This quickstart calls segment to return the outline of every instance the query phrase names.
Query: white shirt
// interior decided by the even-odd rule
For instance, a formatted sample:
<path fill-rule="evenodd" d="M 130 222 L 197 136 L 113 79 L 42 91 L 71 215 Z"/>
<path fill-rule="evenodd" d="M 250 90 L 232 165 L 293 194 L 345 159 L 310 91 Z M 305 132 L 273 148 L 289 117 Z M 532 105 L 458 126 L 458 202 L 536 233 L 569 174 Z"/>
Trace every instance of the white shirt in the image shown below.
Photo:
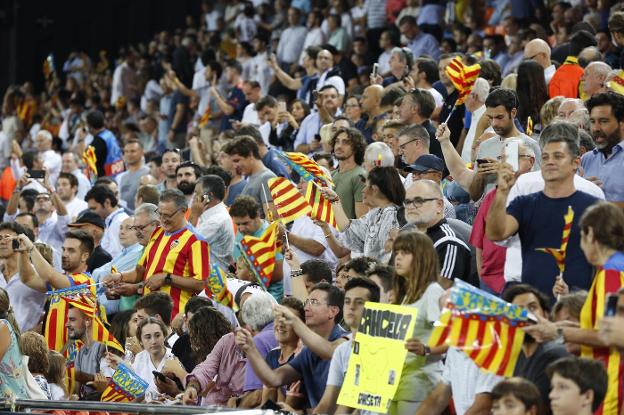
<path fill-rule="evenodd" d="M 267 95 L 270 84 L 274 75 L 274 72 L 268 64 L 268 56 L 266 51 L 258 54 L 249 60 L 252 62 L 250 75 L 249 76 L 249 80 L 256 80 L 260 85 L 263 96 Z"/>
<path fill-rule="evenodd" d="M 232 221 L 226 206 L 222 202 L 203 212 L 199 218 L 197 225 L 195 228 L 199 235 L 204 238 L 209 245 L 211 255 L 219 262 L 222 267 L 227 268 L 233 261 L 232 255 L 234 247 L 234 231 Z"/>
<path fill-rule="evenodd" d="M 260 124 L 260 123 L 257 111 L 255 107 L 255 103 L 249 103 L 245 108 L 243 114 L 243 115 L 241 123 L 246 124 L 251 124 L 257 126 L 261 125 Z"/>
<path fill-rule="evenodd" d="M 61 171 L 62 163 L 62 158 L 59 154 L 52 150 L 46 150 L 48 151 L 41 152 L 40 155 L 44 165 L 47 169 L 49 174 L 49 180 L 51 184 L 55 184 Z"/>
<path fill-rule="evenodd" d="M 433 97 L 435 102 L 436 108 L 440 108 L 442 107 L 444 103 L 444 99 L 442 95 L 434 88 L 429 88 L 424 90 L 428 91 Z"/>
<path fill-rule="evenodd" d="M 329 247 L 323 231 L 319 226 L 315 225 L 312 219 L 307 216 L 303 216 L 294 220 L 290 233 L 291 233 L 304 238 L 311 239 L 321 244 L 325 249 L 323 253 L 319 256 L 314 256 L 309 254 L 298 248 L 292 244 L 290 244 L 292 250 L 298 257 L 301 264 L 311 259 L 319 259 L 325 261 L 333 271 L 338 260 Z"/>
<path fill-rule="evenodd" d="M 391 51 L 384 51 L 379 55 L 378 60 L 378 73 L 383 76 L 384 74 L 389 73 L 391 69 L 389 61 L 392 54 Z"/>
<path fill-rule="evenodd" d="M 122 76 L 124 69 L 128 67 L 127 63 L 125 62 L 116 67 L 113 74 L 112 84 L 111 95 L 110 101 L 111 105 L 115 105 L 120 96 L 123 96 L 123 90 L 124 88 Z"/>
<path fill-rule="evenodd" d="M 478 122 L 486 111 L 485 105 L 483 105 L 480 107 L 471 114 L 471 123 L 464 142 L 461 154 L 462 159 L 467 163 L 471 161 L 472 146 L 474 141 Z"/>
<path fill-rule="evenodd" d="M 270 147 L 269 138 L 271 131 L 271 123 L 267 121 L 258 128 L 259 131 L 262 137 L 264 144 L 268 147 Z"/>
<path fill-rule="evenodd" d="M 128 216 L 123 209 L 119 208 L 112 212 L 105 220 L 106 227 L 102 239 L 101 244 L 102 248 L 108 252 L 113 258 L 119 255 L 123 248 L 119 239 L 119 232 L 121 224 Z"/>
<path fill-rule="evenodd" d="M 23 332 L 31 330 L 36 326 L 44 312 L 44 305 L 47 298 L 46 294 L 32 289 L 22 282 L 18 272 L 7 282 L 5 276 L 0 273 L 0 287 L 6 290 L 11 300 L 11 304 L 20 330 Z"/>
<path fill-rule="evenodd" d="M 556 67 L 554 65 L 550 65 L 550 66 L 545 69 L 544 68 L 544 73 L 546 84 L 547 85 L 548 85 L 553 76 L 556 71 Z"/>
<path fill-rule="evenodd" d="M 222 15 L 219 10 L 215 9 L 213 11 L 204 15 L 206 25 L 206 29 L 209 31 L 217 31 L 218 29 L 218 19 L 223 16 Z"/>
<path fill-rule="evenodd" d="M 299 64 L 302 65 L 303 63 L 303 56 L 307 47 L 312 46 L 318 46 L 322 44 L 326 41 L 326 37 L 324 33 L 320 27 L 316 27 L 308 31 L 304 40 L 299 60 Z"/>
<path fill-rule="evenodd" d="M 205 69 L 202 69 L 196 72 L 195 72 L 192 83 L 192 90 L 198 93 L 199 97 L 199 101 L 197 109 L 197 113 L 200 116 L 204 114 L 209 104 L 210 98 L 210 82 L 205 79 Z"/>
<path fill-rule="evenodd" d="M 158 393 L 158 390 L 155 384 L 154 379 L 153 371 L 162 372 L 165 364 L 168 359 L 175 359 L 175 356 L 172 354 L 170 349 L 166 349 L 165 355 L 157 367 L 154 366 L 152 362 L 148 351 L 144 350 L 138 353 L 135 358 L 134 362 L 132 365 L 133 370 L 143 379 L 149 382 L 146 392 L 150 391 L 154 393 Z"/>
<path fill-rule="evenodd" d="M 317 90 L 321 90 L 325 85 L 333 85 L 338 91 L 339 95 L 345 96 L 345 84 L 343 79 L 339 76 L 334 76 L 327 78 L 329 70 L 321 75 L 317 83 Z"/>
<path fill-rule="evenodd" d="M 68 216 L 70 217 L 70 221 L 74 221 L 80 212 L 88 208 L 88 204 L 84 200 L 77 198 L 79 197 L 75 197 L 69 202 L 65 202 L 65 206 L 68 212 Z"/>
<path fill-rule="evenodd" d="M 307 34 L 307 28 L 303 26 L 297 26 L 295 27 L 289 27 L 283 31 L 280 37 L 277 49 L 277 57 L 279 62 L 291 64 L 297 61 L 300 56 Z"/>
<path fill-rule="evenodd" d="M 85 196 L 92 186 L 91 183 L 84 173 L 79 169 L 77 169 L 71 172 L 78 180 L 78 189 L 76 197 L 83 200 Z"/>
<path fill-rule="evenodd" d="M 518 234 L 497 243 L 499 245 L 507 247 L 504 274 L 505 282 L 514 281 L 521 282 L 522 264 L 521 242 Z M 508 196 L 507 203 L 507 207 L 517 197 L 526 195 L 544 190 L 545 183 L 540 170 L 521 175 L 511 189 Z M 582 191 L 602 200 L 605 199 L 604 192 L 595 184 L 575 174 L 574 181 L 574 185 L 577 190 Z"/>

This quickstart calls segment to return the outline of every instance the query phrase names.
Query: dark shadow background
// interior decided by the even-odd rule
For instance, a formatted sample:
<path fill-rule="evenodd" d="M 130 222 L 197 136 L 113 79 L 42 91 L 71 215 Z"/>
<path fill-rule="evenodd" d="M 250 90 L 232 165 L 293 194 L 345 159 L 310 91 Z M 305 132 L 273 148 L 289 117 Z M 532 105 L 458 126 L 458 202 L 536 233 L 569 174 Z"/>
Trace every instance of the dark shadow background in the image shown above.
<path fill-rule="evenodd" d="M 87 51 L 93 62 L 97 62 L 97 53 L 104 48 L 107 52 L 112 65 L 120 47 L 150 40 L 157 31 L 170 30 L 183 26 L 185 15 L 192 15 L 197 23 L 200 17 L 200 0 L 114 0 L 92 1 L 62 0 L 0 0 L 0 94 L 3 94 L 8 85 L 30 81 L 34 82 L 37 92 L 43 87 L 42 65 L 48 54 L 53 52 L 57 71 L 61 72 L 62 66 L 70 51 L 80 49 Z"/>

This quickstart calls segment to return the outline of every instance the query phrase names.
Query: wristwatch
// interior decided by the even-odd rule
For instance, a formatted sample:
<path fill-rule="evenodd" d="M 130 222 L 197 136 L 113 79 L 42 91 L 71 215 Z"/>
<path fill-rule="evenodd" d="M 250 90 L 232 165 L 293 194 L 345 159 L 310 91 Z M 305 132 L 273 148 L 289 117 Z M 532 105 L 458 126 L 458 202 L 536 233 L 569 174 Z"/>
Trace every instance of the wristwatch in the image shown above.
<path fill-rule="evenodd" d="M 299 277 L 303 275 L 303 271 L 302 269 L 298 269 L 296 270 L 291 270 L 291 277 Z"/>
<path fill-rule="evenodd" d="M 172 281 L 172 277 L 170 273 L 167 273 L 164 279 L 164 283 L 167 285 L 171 285 Z"/>
<path fill-rule="evenodd" d="M 424 348 L 424 356 L 428 356 L 431 355 L 431 348 L 429 346 L 425 345 Z"/>
<path fill-rule="evenodd" d="M 555 343 L 560 344 L 564 344 L 565 342 L 564 332 L 562 327 L 557 327 L 557 336 L 554 340 Z"/>

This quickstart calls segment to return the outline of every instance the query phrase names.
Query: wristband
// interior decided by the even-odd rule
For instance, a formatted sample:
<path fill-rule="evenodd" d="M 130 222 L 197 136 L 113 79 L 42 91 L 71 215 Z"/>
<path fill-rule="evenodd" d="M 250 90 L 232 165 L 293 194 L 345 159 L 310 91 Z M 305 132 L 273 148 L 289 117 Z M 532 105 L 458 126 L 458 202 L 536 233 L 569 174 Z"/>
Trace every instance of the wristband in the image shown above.
<path fill-rule="evenodd" d="M 296 270 L 291 270 L 291 277 L 299 277 L 303 275 L 303 273 L 302 269 L 298 269 Z"/>

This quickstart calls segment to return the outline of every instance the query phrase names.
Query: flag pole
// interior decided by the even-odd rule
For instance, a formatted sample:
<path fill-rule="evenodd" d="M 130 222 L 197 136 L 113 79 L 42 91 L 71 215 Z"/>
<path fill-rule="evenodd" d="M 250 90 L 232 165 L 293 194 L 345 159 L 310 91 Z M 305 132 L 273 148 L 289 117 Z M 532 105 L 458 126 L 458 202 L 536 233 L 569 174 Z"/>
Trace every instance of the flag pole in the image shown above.
<path fill-rule="evenodd" d="M 458 107 L 455 105 L 454 104 L 453 108 L 449 114 L 444 122 L 444 124 L 447 124 L 449 120 L 453 114 L 455 110 Z"/>
<path fill-rule="evenodd" d="M 242 256 L 248 266 L 250 270 L 254 275 L 259 283 L 259 285 L 264 289 L 262 290 L 267 291 L 267 287 L 265 287 L 265 286 L 257 271 L 253 265 L 248 258 L 244 248 L 240 242 L 240 240 L 237 244 L 241 253 Z"/>
<path fill-rule="evenodd" d="M 263 199 L 263 204 L 265 205 L 266 215 L 269 220 L 269 222 L 273 222 L 273 213 L 270 209 L 267 195 L 264 183 L 261 184 Z"/>

